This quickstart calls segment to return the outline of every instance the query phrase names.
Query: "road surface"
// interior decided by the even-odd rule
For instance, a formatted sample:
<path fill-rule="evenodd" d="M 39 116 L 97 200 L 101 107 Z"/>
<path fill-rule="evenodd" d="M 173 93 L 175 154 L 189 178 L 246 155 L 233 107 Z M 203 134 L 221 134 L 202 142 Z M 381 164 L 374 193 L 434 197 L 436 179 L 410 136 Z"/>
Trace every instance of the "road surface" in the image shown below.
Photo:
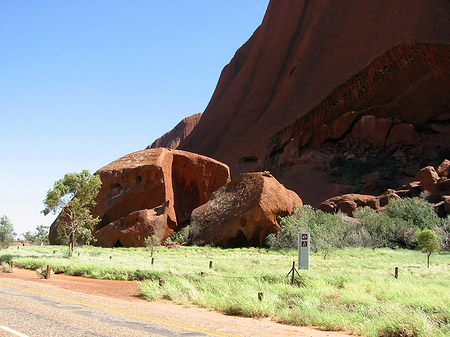
<path fill-rule="evenodd" d="M 267 321 L 259 321 L 246 318 L 225 316 L 202 309 L 177 306 L 175 312 L 172 307 L 170 312 L 166 310 L 167 304 L 150 303 L 145 301 L 129 301 L 83 293 L 55 287 L 51 285 L 51 279 L 48 284 L 13 278 L 4 278 L 0 277 L 0 336 L 39 337 L 50 337 L 54 336 L 75 337 L 94 336 L 99 337 L 120 336 L 156 336 L 238 336 L 242 337 L 259 336 L 292 336 L 307 337 L 348 336 L 340 333 L 324 332 L 313 329 L 287 326 Z"/>

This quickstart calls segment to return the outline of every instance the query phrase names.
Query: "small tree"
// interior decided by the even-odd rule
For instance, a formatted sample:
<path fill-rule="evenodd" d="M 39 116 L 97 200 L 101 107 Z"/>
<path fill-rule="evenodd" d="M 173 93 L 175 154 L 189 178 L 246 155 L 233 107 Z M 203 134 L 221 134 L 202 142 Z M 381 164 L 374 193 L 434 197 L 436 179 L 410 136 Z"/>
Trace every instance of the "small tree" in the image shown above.
<path fill-rule="evenodd" d="M 153 258 L 154 249 L 155 247 L 160 245 L 161 244 L 161 240 L 155 235 L 154 234 L 149 236 L 144 239 L 144 246 L 148 248 L 151 248 L 151 255 Z"/>
<path fill-rule="evenodd" d="M 437 252 L 440 251 L 440 243 L 439 238 L 435 231 L 434 231 L 430 229 L 424 229 L 416 234 L 420 249 L 422 247 L 422 251 L 427 253 L 427 266 L 429 269 L 430 261 L 430 257 L 433 252 Z"/>
<path fill-rule="evenodd" d="M 39 225 L 38 225 L 35 232 L 27 231 L 27 232 L 23 234 L 24 242 L 27 242 L 39 245 L 40 244 L 48 244 L 49 242 L 48 238 L 49 226 Z"/>
<path fill-rule="evenodd" d="M 13 226 L 11 222 L 8 217 L 5 215 L 1 217 L 0 222 L 0 249 L 7 248 L 12 244 L 14 237 Z"/>
<path fill-rule="evenodd" d="M 67 174 L 61 179 L 55 182 L 53 189 L 49 190 L 44 201 L 45 209 L 42 211 L 43 215 L 60 213 L 57 219 L 58 231 L 59 235 L 68 239 L 69 247 L 69 256 L 73 255 L 74 242 L 81 238 L 89 243 L 92 239 L 92 232 L 95 226 L 99 221 L 98 217 L 94 218 L 89 210 L 96 204 L 94 199 L 97 195 L 101 185 L 101 181 L 99 176 L 90 174 L 88 170 L 84 170 L 80 173 L 75 173 Z"/>

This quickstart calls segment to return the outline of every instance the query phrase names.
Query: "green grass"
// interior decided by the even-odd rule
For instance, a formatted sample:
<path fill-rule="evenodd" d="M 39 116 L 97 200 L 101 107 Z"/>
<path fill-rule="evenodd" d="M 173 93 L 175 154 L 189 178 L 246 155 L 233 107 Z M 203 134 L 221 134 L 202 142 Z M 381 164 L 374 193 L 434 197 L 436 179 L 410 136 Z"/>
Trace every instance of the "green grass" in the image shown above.
<path fill-rule="evenodd" d="M 112 249 L 91 247 L 76 248 L 73 259 L 67 259 L 67 248 L 58 246 L 38 247 L 12 247 L 7 250 L 0 251 L 0 262 L 13 259 L 16 266 L 34 269 L 49 264 L 58 272 L 89 277 L 119 279 L 148 279 L 140 283 L 142 295 L 149 300 L 167 299 L 180 304 L 194 304 L 228 314 L 255 317 L 269 317 L 274 320 L 288 324 L 317 326 L 327 330 L 345 330 L 351 333 L 367 336 L 450 336 L 450 253 L 432 255 L 430 268 L 426 269 L 426 255 L 420 252 L 404 250 L 353 248 L 334 250 L 325 261 L 320 253 L 311 255 L 311 271 L 301 271 L 295 286 L 290 285 L 286 275 L 296 257 L 296 250 L 277 251 L 264 249 L 225 249 L 205 247 L 181 247 L 178 251 L 160 247 L 154 255 L 155 263 L 152 267 L 150 252 L 142 248 L 116 248 Z M 394 267 L 399 267 L 399 280 L 393 277 Z M 264 292 L 264 300 L 258 301 L 258 292 Z M 165 280 L 164 286 L 158 285 L 161 278 Z M 209 269 L 209 261 L 213 261 L 213 269 Z"/>

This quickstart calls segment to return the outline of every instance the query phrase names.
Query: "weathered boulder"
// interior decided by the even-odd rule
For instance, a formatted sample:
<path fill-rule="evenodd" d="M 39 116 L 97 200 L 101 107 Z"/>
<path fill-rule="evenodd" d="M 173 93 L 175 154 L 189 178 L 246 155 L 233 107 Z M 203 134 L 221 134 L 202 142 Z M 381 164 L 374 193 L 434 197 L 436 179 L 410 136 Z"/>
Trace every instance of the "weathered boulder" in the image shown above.
<path fill-rule="evenodd" d="M 166 207 L 162 206 L 157 208 L 140 210 L 131 213 L 115 221 L 110 223 L 98 230 L 95 234 L 98 244 L 108 247 L 137 247 L 144 246 L 144 241 L 148 236 L 153 235 L 161 239 L 166 237 L 171 233 L 167 224 L 167 216 Z"/>
<path fill-rule="evenodd" d="M 438 175 L 442 177 L 450 177 L 450 160 L 446 159 L 440 164 L 440 165 L 437 170 Z"/>
<path fill-rule="evenodd" d="M 436 198 L 438 195 L 438 188 L 437 183 L 439 179 L 439 176 L 433 166 L 427 166 L 420 170 L 417 177 L 419 180 L 421 184 L 422 190 L 429 194 L 431 198 Z"/>
<path fill-rule="evenodd" d="M 186 138 L 192 131 L 193 129 L 198 123 L 203 113 L 198 113 L 191 116 L 185 118 L 174 127 L 173 129 L 154 141 L 152 144 L 147 147 L 146 149 L 163 147 L 171 149 L 175 149 L 179 146 L 180 142 Z"/>
<path fill-rule="evenodd" d="M 197 208 L 192 212 L 189 243 L 197 245 L 211 244 L 226 247 L 255 246 L 263 246 L 267 235 L 276 232 L 279 228 L 279 217 L 288 215 L 292 213 L 296 205 L 302 206 L 302 201 L 295 192 L 285 188 L 268 172 L 245 173 L 237 177 L 228 184 L 215 192 L 207 203 Z"/>
<path fill-rule="evenodd" d="M 388 118 L 378 118 L 372 115 L 366 115 L 361 118 L 354 126 L 351 130 L 348 142 L 357 143 L 365 142 L 376 145 L 380 146 L 384 146 L 385 142 L 393 123 L 392 119 Z"/>
<path fill-rule="evenodd" d="M 417 145 L 420 141 L 420 136 L 416 131 L 414 125 L 405 123 L 401 123 L 393 126 L 389 133 L 389 137 L 385 141 L 388 148 L 390 147 L 404 145 Z"/>
<path fill-rule="evenodd" d="M 96 198 L 97 203 L 92 212 L 93 216 L 98 216 L 101 220 L 94 233 L 97 240 L 96 244 L 103 246 L 142 246 L 144 237 L 154 234 L 162 240 L 168 237 L 172 232 L 188 225 L 192 210 L 206 202 L 214 191 L 228 183 L 230 179 L 229 169 L 226 165 L 207 157 L 183 151 L 159 148 L 140 151 L 129 154 L 113 162 L 97 171 L 102 181 L 102 186 Z M 57 237 L 51 237 L 51 243 L 58 243 Z M 52 224 L 51 232 L 56 233 L 56 224 Z"/>
<path fill-rule="evenodd" d="M 325 212 L 332 213 L 342 212 L 349 216 L 352 216 L 354 211 L 361 207 L 367 206 L 375 210 L 379 210 L 386 205 L 390 199 L 397 199 L 401 198 L 393 191 L 391 190 L 386 193 L 380 196 L 376 196 L 359 194 L 347 194 L 335 197 L 328 199 L 321 203 L 319 209 Z"/>

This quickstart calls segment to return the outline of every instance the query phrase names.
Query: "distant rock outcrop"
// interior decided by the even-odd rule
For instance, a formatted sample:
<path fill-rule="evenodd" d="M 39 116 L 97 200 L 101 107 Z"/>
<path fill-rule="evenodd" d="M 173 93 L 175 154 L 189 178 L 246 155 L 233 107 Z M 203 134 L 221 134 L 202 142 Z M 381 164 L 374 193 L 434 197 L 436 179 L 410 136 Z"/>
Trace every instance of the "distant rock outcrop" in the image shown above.
<path fill-rule="evenodd" d="M 279 217 L 288 215 L 292 213 L 296 205 L 302 206 L 302 202 L 295 192 L 286 189 L 270 174 L 265 172 L 243 174 L 235 178 L 229 184 L 214 192 L 209 201 L 192 212 L 189 243 L 197 245 L 211 244 L 226 247 L 259 246 L 264 245 L 266 236 L 271 233 L 275 233 L 279 228 Z"/>
<path fill-rule="evenodd" d="M 392 199 L 398 199 L 401 197 L 421 197 L 434 204 L 437 214 L 442 217 L 450 216 L 450 172 L 447 167 L 450 167 L 450 161 L 446 159 L 439 165 L 437 170 L 432 166 L 425 167 L 416 172 L 416 180 L 410 182 L 404 185 L 402 190 L 395 191 L 390 189 L 385 193 L 378 196 L 359 194 L 346 194 L 330 198 L 321 203 L 319 208 L 323 211 L 330 213 L 336 213 L 339 211 L 351 216 L 355 210 L 361 207 L 368 206 L 375 210 L 382 210 L 388 203 Z"/>
<path fill-rule="evenodd" d="M 388 204 L 389 200 L 394 199 L 399 199 L 400 197 L 392 189 L 386 193 L 380 196 L 376 196 L 359 194 L 347 194 L 331 198 L 321 203 L 319 209 L 325 212 L 334 213 L 341 212 L 349 216 L 352 216 L 354 211 L 361 207 L 369 207 L 375 210 L 380 210 Z"/>
<path fill-rule="evenodd" d="M 118 246 L 142 246 L 146 237 L 153 234 L 162 240 L 166 238 L 174 231 L 186 226 L 189 222 L 192 210 L 206 202 L 212 193 L 230 181 L 229 169 L 226 165 L 207 157 L 182 151 L 159 148 L 140 151 L 127 155 L 113 162 L 97 171 L 101 178 L 102 185 L 96 200 L 97 204 L 92 211 L 94 216 L 99 216 L 101 221 L 94 234 L 97 240 L 96 244 L 109 247 Z M 50 243 L 57 243 L 56 230 L 56 225 L 52 224 Z"/>
<path fill-rule="evenodd" d="M 175 149 L 179 146 L 180 142 L 186 138 L 192 131 L 193 129 L 198 123 L 203 113 L 198 113 L 191 116 L 185 118 L 174 127 L 173 129 L 154 141 L 152 144 L 147 147 L 147 149 L 154 148 L 165 147 L 163 148 Z"/>

